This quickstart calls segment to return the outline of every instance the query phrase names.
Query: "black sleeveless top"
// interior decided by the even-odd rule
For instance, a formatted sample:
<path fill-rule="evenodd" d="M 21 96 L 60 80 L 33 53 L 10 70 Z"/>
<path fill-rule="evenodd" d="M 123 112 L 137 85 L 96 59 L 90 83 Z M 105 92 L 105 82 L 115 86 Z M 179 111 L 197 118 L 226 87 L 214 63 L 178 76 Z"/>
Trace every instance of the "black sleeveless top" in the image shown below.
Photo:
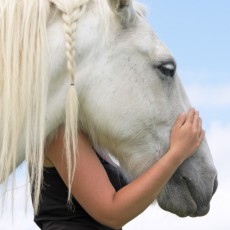
<path fill-rule="evenodd" d="M 62 180 L 60 176 L 55 168 L 44 168 L 44 179 L 43 186 L 41 192 L 41 197 L 39 211 L 37 215 L 34 218 L 35 223 L 43 230 L 111 230 L 111 228 L 102 225 L 92 218 L 80 205 L 73 196 L 71 204 L 67 204 L 68 189 Z M 101 162 L 107 173 L 110 180 L 116 191 L 118 190 L 127 184 L 125 179 L 120 172 L 119 167 L 115 167 L 110 164 L 102 158 L 98 156 Z"/>

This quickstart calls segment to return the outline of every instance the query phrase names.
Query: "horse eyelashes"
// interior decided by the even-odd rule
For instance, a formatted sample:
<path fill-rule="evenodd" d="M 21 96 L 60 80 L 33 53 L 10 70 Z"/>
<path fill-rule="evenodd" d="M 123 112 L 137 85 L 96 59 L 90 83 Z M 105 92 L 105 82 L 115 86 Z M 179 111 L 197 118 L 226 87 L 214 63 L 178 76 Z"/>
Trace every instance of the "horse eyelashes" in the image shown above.
<path fill-rule="evenodd" d="M 158 69 L 164 76 L 169 77 L 174 77 L 176 70 L 176 66 L 175 64 L 171 62 L 166 62 L 168 63 L 164 63 L 160 65 L 157 67 Z"/>

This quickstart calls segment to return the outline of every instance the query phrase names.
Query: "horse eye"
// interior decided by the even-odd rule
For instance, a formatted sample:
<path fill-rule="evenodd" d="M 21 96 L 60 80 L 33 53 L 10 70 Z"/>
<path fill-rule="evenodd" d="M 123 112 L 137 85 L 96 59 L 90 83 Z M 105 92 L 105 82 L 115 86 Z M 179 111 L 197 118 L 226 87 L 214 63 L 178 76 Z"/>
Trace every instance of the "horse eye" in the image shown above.
<path fill-rule="evenodd" d="M 172 62 L 166 62 L 168 63 L 164 63 L 158 66 L 158 68 L 163 75 L 167 77 L 174 77 L 176 70 L 176 64 L 175 64 Z"/>

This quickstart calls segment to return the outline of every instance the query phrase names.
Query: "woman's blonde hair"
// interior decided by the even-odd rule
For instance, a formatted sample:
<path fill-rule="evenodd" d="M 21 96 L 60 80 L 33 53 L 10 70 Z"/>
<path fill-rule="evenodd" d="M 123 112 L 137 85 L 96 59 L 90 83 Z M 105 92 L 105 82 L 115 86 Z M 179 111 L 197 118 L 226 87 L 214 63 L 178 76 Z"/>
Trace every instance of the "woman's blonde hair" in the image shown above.
<path fill-rule="evenodd" d="M 25 142 L 25 158 L 31 170 L 30 175 L 30 181 L 34 186 L 34 197 L 33 197 L 35 213 L 38 211 L 40 191 L 42 183 L 43 169 L 46 119 L 47 95 L 48 87 L 47 64 L 48 56 L 47 31 L 46 25 L 51 3 L 54 4 L 62 13 L 66 38 L 66 47 L 67 67 L 70 79 L 70 87 L 67 98 L 66 105 L 65 138 L 69 189 L 71 187 L 76 160 L 77 138 L 77 123 L 78 103 L 76 89 L 74 83 L 74 66 L 76 21 L 84 10 L 87 0 L 1 0 L 0 5 L 0 120 L 2 127 L 0 135 L 0 181 L 3 181 L 16 167 L 16 160 L 18 149 L 19 138 L 23 133 Z"/>

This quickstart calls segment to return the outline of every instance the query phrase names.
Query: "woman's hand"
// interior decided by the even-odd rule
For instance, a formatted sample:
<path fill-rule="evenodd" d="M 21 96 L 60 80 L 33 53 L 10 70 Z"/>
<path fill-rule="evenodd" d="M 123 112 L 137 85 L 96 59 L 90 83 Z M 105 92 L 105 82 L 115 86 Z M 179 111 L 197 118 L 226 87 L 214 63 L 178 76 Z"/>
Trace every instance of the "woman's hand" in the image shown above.
<path fill-rule="evenodd" d="M 194 110 L 196 109 L 190 109 L 187 115 L 183 113 L 179 115 L 173 127 L 171 132 L 170 143 L 170 147 L 169 152 L 175 155 L 176 158 L 182 162 L 183 161 L 187 158 L 194 154 L 200 145 L 203 139 L 205 134 L 203 129 L 202 128 L 202 122 L 197 111 Z"/>

